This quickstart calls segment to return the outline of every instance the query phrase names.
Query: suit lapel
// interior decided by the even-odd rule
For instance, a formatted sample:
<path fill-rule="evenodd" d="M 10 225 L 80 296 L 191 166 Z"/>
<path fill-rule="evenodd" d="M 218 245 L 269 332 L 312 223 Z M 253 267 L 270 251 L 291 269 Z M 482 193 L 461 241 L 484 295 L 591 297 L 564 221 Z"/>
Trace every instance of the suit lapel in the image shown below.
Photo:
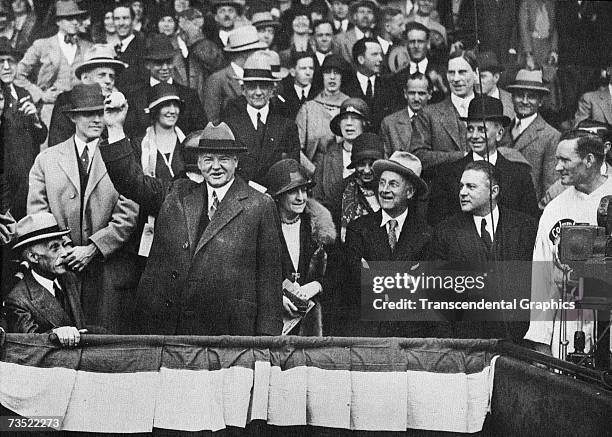
<path fill-rule="evenodd" d="M 80 281 L 76 280 L 76 276 L 67 274 L 60 278 L 61 285 L 66 294 L 74 319 L 74 323 L 79 330 L 85 326 L 84 315 L 82 311 L 81 300 L 81 285 Z"/>
<path fill-rule="evenodd" d="M 474 222 L 472 216 L 467 214 L 461 214 L 461 227 L 457 234 L 457 243 L 465 257 L 466 260 L 472 260 L 475 250 L 482 251 L 483 255 L 486 259 L 486 250 L 484 244 L 480 238 Z"/>
<path fill-rule="evenodd" d="M 196 241 L 200 218 L 204 208 L 204 200 L 207 199 L 207 186 L 205 182 L 203 182 L 197 185 L 191 187 L 192 188 L 181 200 L 185 216 L 190 243 L 190 247 L 194 247 L 199 241 Z"/>
<path fill-rule="evenodd" d="M 41 316 L 45 318 L 49 324 L 55 327 L 65 326 L 68 316 L 54 296 L 46 289 L 35 280 L 31 273 L 28 273 L 24 278 L 31 297 L 32 305 L 36 307 Z"/>
<path fill-rule="evenodd" d="M 58 164 L 65 173 L 79 195 L 80 195 L 80 183 L 77 159 L 75 148 L 74 136 L 68 140 L 56 146 L 59 148 L 62 159 L 58 159 Z"/>
<path fill-rule="evenodd" d="M 247 184 L 237 177 L 219 205 L 219 207 L 212 220 L 204 231 L 196 247 L 195 254 L 235 217 L 240 214 L 243 208 L 240 201 L 248 197 Z"/>
<path fill-rule="evenodd" d="M 83 206 L 86 205 L 91 194 L 95 188 L 102 178 L 106 175 L 107 171 L 99 150 L 99 147 L 96 147 L 91 167 L 89 173 L 87 184 L 84 195 Z"/>
<path fill-rule="evenodd" d="M 267 162 L 279 146 L 278 142 L 278 138 L 276 138 L 276 133 L 280 131 L 280 121 L 278 117 L 273 115 L 270 110 L 265 126 L 265 133 L 263 141 L 260 146 L 260 150 L 258 153 L 258 160 L 261 164 Z"/>
<path fill-rule="evenodd" d="M 441 117 L 441 122 L 444 128 L 450 136 L 454 142 L 458 150 L 464 151 L 462 146 L 463 142 L 461 141 L 462 133 L 465 134 L 465 132 L 462 132 L 462 126 L 463 126 L 458 113 L 451 101 L 450 98 L 448 98 L 443 108 L 443 113 Z"/>
<path fill-rule="evenodd" d="M 405 128 L 400 130 L 401 134 L 406 136 L 401 138 L 402 142 L 406 144 L 410 144 L 411 140 L 412 132 L 412 123 L 408 109 L 405 108 L 402 113 L 400 117 L 396 118 L 397 124 L 406 126 Z"/>
<path fill-rule="evenodd" d="M 600 103 L 602 107 L 603 112 L 606 119 L 607 123 L 612 124 L 612 97 L 607 87 L 605 90 L 599 91 Z"/>
<path fill-rule="evenodd" d="M 539 134 L 539 131 L 544 128 L 543 121 L 539 114 L 534 120 L 515 140 L 515 148 L 520 151 L 525 148 L 536 140 Z"/>
<path fill-rule="evenodd" d="M 234 74 L 235 74 L 233 69 L 230 64 L 226 69 L 226 75 L 228 82 L 229 85 L 234 92 L 236 96 L 240 96 L 242 92 L 239 82 L 235 79 L 234 78 Z M 228 100 L 232 100 L 230 99 L 228 98 Z"/>

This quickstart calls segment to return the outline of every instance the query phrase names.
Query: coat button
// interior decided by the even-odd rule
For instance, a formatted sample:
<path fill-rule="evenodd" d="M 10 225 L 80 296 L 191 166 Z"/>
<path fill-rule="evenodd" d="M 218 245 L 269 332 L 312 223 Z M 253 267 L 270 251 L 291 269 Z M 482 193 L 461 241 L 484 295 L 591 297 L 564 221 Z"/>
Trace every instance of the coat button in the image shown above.
<path fill-rule="evenodd" d="M 172 279 L 176 279 L 178 276 L 178 272 L 176 271 L 172 271 L 171 275 Z"/>
<path fill-rule="evenodd" d="M 182 246 L 183 249 L 188 249 L 189 245 L 189 242 L 184 242 Z"/>
<path fill-rule="evenodd" d="M 173 305 L 173 301 L 169 299 L 168 298 L 165 302 L 165 306 L 169 308 Z"/>
<path fill-rule="evenodd" d="M 76 196 L 75 192 L 74 194 L 73 192 L 70 196 L 70 199 L 74 199 Z"/>

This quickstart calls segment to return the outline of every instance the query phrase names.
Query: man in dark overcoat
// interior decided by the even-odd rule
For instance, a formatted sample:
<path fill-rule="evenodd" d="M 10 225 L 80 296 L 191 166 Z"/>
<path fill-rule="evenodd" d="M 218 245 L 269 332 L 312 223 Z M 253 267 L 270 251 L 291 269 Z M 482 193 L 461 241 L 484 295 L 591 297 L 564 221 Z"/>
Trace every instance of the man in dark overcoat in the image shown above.
<path fill-rule="evenodd" d="M 238 154 L 245 150 L 236 140 L 225 122 L 215 126 L 208 124 L 196 150 L 198 167 L 205 179 L 201 184 L 183 178 L 167 183 L 144 175 L 136 161 L 122 128 L 127 110 L 124 104 L 120 109 L 107 107 L 106 118 L 109 140 L 101 148 L 111 179 L 119 191 L 149 211 L 157 214 L 156 227 L 149 258 L 135 297 L 135 320 L 140 334 L 189 335 L 279 335 L 282 330 L 282 309 L 280 246 L 274 200 L 250 187 L 235 172 L 238 165 Z"/>

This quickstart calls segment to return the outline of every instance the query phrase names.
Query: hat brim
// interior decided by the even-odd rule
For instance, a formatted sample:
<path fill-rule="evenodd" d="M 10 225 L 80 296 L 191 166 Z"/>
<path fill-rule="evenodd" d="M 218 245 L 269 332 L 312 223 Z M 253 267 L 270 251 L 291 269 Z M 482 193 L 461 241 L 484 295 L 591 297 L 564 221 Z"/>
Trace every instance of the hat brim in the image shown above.
<path fill-rule="evenodd" d="M 174 56 L 175 56 L 175 52 L 169 52 L 166 52 L 153 55 L 146 55 L 142 58 L 146 61 L 156 61 L 173 60 Z"/>
<path fill-rule="evenodd" d="M 352 160 L 350 164 L 345 168 L 350 169 L 352 169 L 356 167 L 357 163 L 365 159 L 371 159 L 375 161 L 377 160 L 384 159 L 384 156 L 381 155 L 381 153 L 378 153 L 374 150 L 366 150 L 362 152 L 361 152 L 359 156 L 357 156 L 355 160 Z"/>
<path fill-rule="evenodd" d="M 299 187 L 305 187 L 309 189 L 313 188 L 316 184 L 314 181 L 308 180 L 304 182 L 302 182 L 294 181 L 281 188 L 274 193 L 270 193 L 272 197 L 277 197 L 283 194 Z"/>
<path fill-rule="evenodd" d="M 354 115 L 360 117 L 366 124 L 370 122 L 367 117 L 362 114 L 358 112 L 352 111 L 347 111 L 337 114 L 330 122 L 330 128 L 333 133 L 338 136 L 342 136 L 339 124 L 343 117 L 347 115 Z"/>
<path fill-rule="evenodd" d="M 86 16 L 90 14 L 88 11 L 84 11 L 80 10 L 81 11 L 76 11 L 72 13 L 63 15 L 55 15 L 55 19 L 64 19 L 78 17 L 82 17 Z"/>
<path fill-rule="evenodd" d="M 192 152 L 213 152 L 211 153 L 222 152 L 239 154 L 243 153 L 248 152 L 248 148 L 244 146 L 237 144 L 235 140 L 227 139 L 216 139 L 218 140 L 205 139 L 201 138 L 197 146 L 189 147 L 185 147 L 184 150 Z"/>
<path fill-rule="evenodd" d="M 380 7 L 374 2 L 369 0 L 359 0 L 355 2 L 354 2 L 349 5 L 349 13 L 351 14 L 355 13 L 358 8 L 363 6 L 371 8 L 374 12 L 376 15 L 380 11 Z"/>
<path fill-rule="evenodd" d="M 269 27 L 280 28 L 281 26 L 279 22 L 277 21 L 271 20 L 267 20 L 265 21 L 257 22 L 251 24 L 257 29 L 264 27 Z"/>
<path fill-rule="evenodd" d="M 91 112 L 103 111 L 105 107 L 104 105 L 98 105 L 96 106 L 87 107 L 66 109 L 62 112 L 70 113 Z"/>
<path fill-rule="evenodd" d="M 491 117 L 460 117 L 461 120 L 464 121 L 468 122 L 473 121 L 497 121 L 501 123 L 503 127 L 508 127 L 512 122 L 512 121 L 509 117 L 505 116 L 495 116 Z"/>
<path fill-rule="evenodd" d="M 155 100 L 148 105 L 149 106 L 143 110 L 147 114 L 151 112 L 156 108 L 166 102 L 175 101 L 179 102 L 179 104 L 181 108 L 182 109 L 184 105 L 184 101 L 177 95 L 168 95 Z"/>
<path fill-rule="evenodd" d="M 243 5 L 237 2 L 234 2 L 229 1 L 225 2 L 213 3 L 211 6 L 211 10 L 214 14 L 219 7 L 227 6 L 231 6 L 237 9 L 238 14 L 240 15 L 242 11 Z"/>
<path fill-rule="evenodd" d="M 226 47 L 224 49 L 225 52 L 240 52 L 252 50 L 257 50 L 266 49 L 268 48 L 267 44 L 264 43 L 260 41 L 256 41 L 258 42 L 254 42 L 238 47 L 234 48 L 230 48 Z"/>
<path fill-rule="evenodd" d="M 69 234 L 71 232 L 69 228 L 65 230 L 62 230 L 38 235 L 30 237 L 18 242 L 12 246 L 12 250 L 16 250 L 32 244 L 36 242 L 42 241 L 55 238 Z"/>
<path fill-rule="evenodd" d="M 281 80 L 281 78 L 273 78 L 275 77 L 269 78 L 258 78 L 256 77 L 242 78 L 235 76 L 233 78 L 242 82 L 277 82 Z M 278 73 L 281 74 L 281 72 Z"/>
<path fill-rule="evenodd" d="M 103 67 L 109 67 L 114 69 L 116 75 L 121 74 L 129 65 L 119 60 L 111 60 L 97 59 L 95 60 L 86 61 L 78 67 L 77 67 L 74 74 L 78 77 L 87 70 Z"/>
<path fill-rule="evenodd" d="M 550 90 L 546 87 L 536 83 L 524 83 L 518 82 L 507 86 L 506 85 L 506 89 L 510 91 L 513 90 L 526 90 L 537 91 L 545 94 L 549 94 Z"/>
<path fill-rule="evenodd" d="M 415 197 L 422 199 L 426 197 L 429 192 L 429 189 L 425 181 L 418 176 L 410 169 L 390 160 L 382 159 L 374 162 L 373 167 L 374 173 L 379 177 L 385 171 L 392 171 L 405 176 L 408 177 L 415 187 L 416 192 Z"/>

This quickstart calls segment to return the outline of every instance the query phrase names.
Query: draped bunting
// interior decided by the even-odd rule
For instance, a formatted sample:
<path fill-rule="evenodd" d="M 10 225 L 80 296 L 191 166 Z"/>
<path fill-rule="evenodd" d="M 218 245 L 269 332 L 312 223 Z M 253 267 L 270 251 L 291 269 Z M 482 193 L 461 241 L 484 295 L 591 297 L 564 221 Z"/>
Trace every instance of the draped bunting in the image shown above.
<path fill-rule="evenodd" d="M 142 337 L 84 336 L 82 349 L 61 349 L 51 344 L 45 335 L 16 335 L 8 335 L 0 355 L 0 404 L 22 416 L 58 416 L 62 418 L 61 430 L 114 433 L 150 432 L 154 428 L 189 431 L 220 430 L 230 426 L 244 428 L 251 420 L 265 420 L 269 425 L 284 426 L 306 425 L 355 430 L 382 431 L 402 431 L 413 429 L 471 433 L 481 430 L 491 402 L 495 340 L 402 339 L 317 339 L 282 337 Z"/>

